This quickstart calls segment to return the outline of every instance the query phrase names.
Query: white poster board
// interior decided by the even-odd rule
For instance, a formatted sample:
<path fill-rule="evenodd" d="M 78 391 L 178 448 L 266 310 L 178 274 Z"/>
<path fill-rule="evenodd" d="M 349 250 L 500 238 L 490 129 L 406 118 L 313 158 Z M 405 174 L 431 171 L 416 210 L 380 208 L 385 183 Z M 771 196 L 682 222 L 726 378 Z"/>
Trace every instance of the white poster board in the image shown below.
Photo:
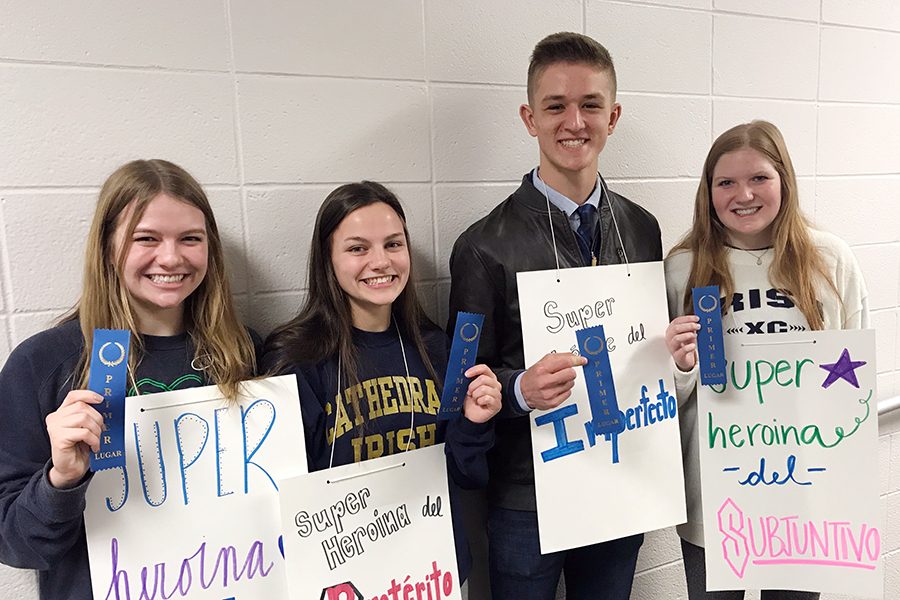
<path fill-rule="evenodd" d="M 773 336 L 729 335 L 725 343 L 727 365 L 725 386 L 700 386 L 698 393 L 698 422 L 708 589 L 786 589 L 881 597 L 883 592 L 880 516 L 877 467 L 878 461 L 874 330 L 808 332 Z"/>
<path fill-rule="evenodd" d="M 437 599 L 455 600 L 460 598 L 444 448 L 443 443 L 433 446 L 316 472 L 282 481 L 280 495 L 281 513 L 290 595 L 291 600 L 364 600 L 386 598 Z"/>
<path fill-rule="evenodd" d="M 283 557 L 281 552 L 276 483 L 280 478 L 307 471 L 303 431 L 295 376 L 291 375 L 244 383 L 245 395 L 237 405 L 229 406 L 215 386 L 129 397 L 126 402 L 125 430 L 126 467 L 97 472 L 88 487 L 85 519 L 94 599 L 117 600 L 145 598 L 186 598 L 203 600 L 283 598 L 287 596 Z"/>
<path fill-rule="evenodd" d="M 662 262 L 655 262 L 518 273 L 518 286 L 526 367 L 532 365 L 548 353 L 577 351 L 576 330 L 603 324 L 618 403 L 628 428 L 619 435 L 595 436 L 587 431 L 592 414 L 582 368 L 578 368 L 573 395 L 554 411 L 532 411 L 531 429 L 541 552 L 546 553 L 611 540 L 684 522 L 686 514 L 679 428 L 672 371 L 674 367 L 663 337 L 669 321 Z M 547 451 L 560 447 L 562 428 L 568 448 L 563 455 L 548 459 Z M 539 424 L 550 414 L 569 415 L 554 423 Z"/>

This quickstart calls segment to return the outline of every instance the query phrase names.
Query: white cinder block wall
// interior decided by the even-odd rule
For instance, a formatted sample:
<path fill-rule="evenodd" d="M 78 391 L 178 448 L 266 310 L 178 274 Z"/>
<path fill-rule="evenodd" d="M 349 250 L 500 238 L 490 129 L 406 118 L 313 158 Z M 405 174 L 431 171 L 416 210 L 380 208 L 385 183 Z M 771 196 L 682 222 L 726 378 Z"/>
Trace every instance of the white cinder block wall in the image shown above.
<path fill-rule="evenodd" d="M 328 2 L 285 0 L 159 0 L 152 2 L 5 0 L 0 7 L 0 356 L 73 304 L 79 292 L 83 241 L 100 183 L 117 165 L 134 158 L 163 157 L 183 165 L 207 186 L 225 236 L 236 293 L 249 322 L 264 333 L 296 310 L 303 296 L 306 255 L 314 213 L 325 194 L 338 184 L 368 177 L 391 185 L 408 206 L 420 287 L 432 316 L 445 321 L 449 255 L 455 236 L 509 193 L 537 159 L 537 149 L 517 118 L 530 48 L 545 34 L 560 30 L 584 31 L 606 44 L 616 60 L 623 117 L 600 162 L 611 185 L 656 213 L 668 248 L 689 225 L 693 194 L 704 155 L 714 137 L 733 124 L 756 117 L 771 119 L 784 130 L 799 175 L 804 208 L 819 226 L 836 232 L 852 244 L 868 279 L 877 343 L 879 395 L 884 399 L 900 392 L 900 82 L 895 69 L 900 50 L 900 4 L 894 0 L 659 0 L 640 2 L 585 0 L 332 0 Z M 886 597 L 900 596 L 900 415 L 882 418 L 879 459 L 886 531 Z M 667 531 L 650 534 L 643 549 L 633 597 L 640 599 L 685 597 L 676 536 Z M 0 570 L 0 598 L 37 598 L 31 572 Z"/>

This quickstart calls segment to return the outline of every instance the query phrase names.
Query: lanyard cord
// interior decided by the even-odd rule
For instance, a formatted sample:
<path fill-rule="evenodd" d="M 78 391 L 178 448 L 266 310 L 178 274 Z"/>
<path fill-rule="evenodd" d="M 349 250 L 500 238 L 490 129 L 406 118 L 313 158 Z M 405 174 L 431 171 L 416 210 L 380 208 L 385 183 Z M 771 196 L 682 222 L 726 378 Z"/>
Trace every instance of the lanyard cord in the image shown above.
<path fill-rule="evenodd" d="M 537 178 L 543 189 L 543 193 L 545 196 L 547 209 L 547 213 L 551 236 L 552 245 L 555 257 L 557 282 L 560 282 L 560 262 L 555 237 L 555 233 L 552 218 L 551 204 L 547 187 L 544 181 L 538 176 Z"/>
<path fill-rule="evenodd" d="M 408 451 L 411 441 L 414 424 L 414 414 L 415 414 L 413 402 L 409 394 L 410 388 L 410 377 L 407 359 L 401 334 L 395 319 L 392 318 L 394 322 L 394 326 L 398 336 L 406 374 L 407 395 L 408 395 L 410 410 L 410 433 L 407 438 L 407 442 L 403 452 Z"/>
<path fill-rule="evenodd" d="M 609 206 L 612 219 L 622 252 L 622 257 L 625 263 L 627 275 L 630 277 L 630 266 L 624 242 L 620 232 L 614 210 L 613 211 L 612 197 L 602 177 L 598 177 L 603 192 L 603 196 L 607 198 L 607 202 Z"/>
<path fill-rule="evenodd" d="M 407 387 L 406 392 L 409 400 L 410 414 L 410 434 L 407 438 L 407 442 L 402 451 L 405 452 L 409 450 L 414 424 L 414 408 L 410 394 L 410 374 L 403 339 L 396 321 L 392 315 L 392 321 L 398 337 L 405 370 Z M 341 396 L 341 358 L 339 353 L 338 357 L 337 378 L 337 386 L 335 400 L 336 403 L 334 413 L 333 430 L 333 434 L 330 452 L 329 469 L 333 467 L 333 461 L 337 435 L 336 423 L 337 415 L 337 403 Z"/>
<path fill-rule="evenodd" d="M 334 452 L 337 434 L 336 423 L 338 410 L 337 407 L 337 403 L 341 397 L 341 356 L 339 352 L 338 356 L 337 377 L 337 387 L 335 399 L 335 405 L 333 425 L 333 434 L 330 452 L 329 469 L 332 468 L 333 464 Z"/>

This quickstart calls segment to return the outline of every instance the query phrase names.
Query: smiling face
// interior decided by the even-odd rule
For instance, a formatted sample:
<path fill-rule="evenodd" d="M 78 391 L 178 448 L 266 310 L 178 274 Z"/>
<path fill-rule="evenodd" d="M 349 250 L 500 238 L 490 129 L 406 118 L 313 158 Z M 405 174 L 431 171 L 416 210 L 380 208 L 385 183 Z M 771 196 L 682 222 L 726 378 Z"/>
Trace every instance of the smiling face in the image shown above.
<path fill-rule="evenodd" d="M 410 255 L 402 220 L 392 208 L 382 201 L 354 210 L 342 220 L 331 236 L 331 255 L 332 265 L 339 285 L 349 300 L 353 325 L 358 328 L 369 331 L 384 331 L 390 324 L 391 306 L 404 289 L 408 281 L 410 269 Z"/>
<path fill-rule="evenodd" d="M 560 62 L 548 66 L 538 77 L 533 99 L 520 108 L 520 115 L 530 135 L 537 138 L 540 151 L 540 176 L 549 185 L 564 193 L 565 181 L 573 182 L 583 180 L 590 183 L 592 189 L 596 178 L 598 157 L 615 128 L 622 108 L 615 102 L 611 74 L 588 64 Z M 578 203 L 583 198 L 571 198 Z"/>
<path fill-rule="evenodd" d="M 711 182 L 712 204 L 719 221 L 725 226 L 730 243 L 739 248 L 754 249 L 769 247 L 772 243 L 773 223 L 780 211 L 782 199 L 781 188 L 781 178 L 772 163 L 759 151 L 745 147 L 722 155 L 714 167 Z"/>
<path fill-rule="evenodd" d="M 121 275 L 128 293 L 142 333 L 165 335 L 171 335 L 183 330 L 184 301 L 198 288 L 206 276 L 208 264 L 208 241 L 205 217 L 201 210 L 185 202 L 163 193 L 150 200 L 129 239 Z M 120 214 L 114 236 L 116 257 L 126 242 L 124 226 L 131 219 L 134 208 L 133 203 Z"/>

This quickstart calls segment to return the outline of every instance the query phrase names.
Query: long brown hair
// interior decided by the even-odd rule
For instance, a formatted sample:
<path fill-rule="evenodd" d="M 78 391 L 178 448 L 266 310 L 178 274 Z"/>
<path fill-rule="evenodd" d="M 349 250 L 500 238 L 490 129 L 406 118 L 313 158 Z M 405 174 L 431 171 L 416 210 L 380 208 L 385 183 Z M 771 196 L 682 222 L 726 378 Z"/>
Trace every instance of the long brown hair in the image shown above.
<path fill-rule="evenodd" d="M 283 372 L 293 365 L 314 363 L 338 357 L 348 388 L 358 385 L 358 354 L 352 338 L 353 324 L 349 299 L 338 282 L 331 259 L 333 233 L 344 219 L 356 209 L 383 202 L 396 212 L 402 223 L 407 248 L 411 247 L 405 214 L 397 197 L 383 185 L 369 181 L 341 185 L 327 196 L 317 214 L 310 250 L 306 300 L 298 315 L 290 321 L 274 330 L 266 340 L 266 352 L 275 352 L 277 357 L 272 371 L 276 373 Z M 424 344 L 422 328 L 436 327 L 427 317 L 421 307 L 415 290 L 413 267 L 411 262 L 407 284 L 392 305 L 391 311 L 401 335 L 412 341 L 430 375 L 440 385 Z M 357 410 L 358 397 L 351 393 L 351 401 Z"/>
<path fill-rule="evenodd" d="M 86 246 L 82 295 L 72 311 L 61 320 L 79 320 L 85 344 L 76 374 L 80 388 L 87 385 L 93 332 L 95 328 L 127 329 L 132 333 L 129 366 L 135 373 L 144 350 L 139 328 L 122 274 L 125 260 L 131 245 L 132 233 L 150 202 L 162 193 L 198 208 L 204 214 L 207 232 L 208 248 L 207 274 L 198 287 L 184 302 L 184 322 L 195 349 L 194 359 L 202 363 L 210 380 L 218 385 L 227 398 L 234 399 L 238 395 L 239 382 L 253 376 L 256 370 L 255 355 L 251 338 L 237 318 L 226 273 L 221 240 L 211 206 L 200 184 L 182 168 L 165 160 L 134 160 L 118 168 L 106 181 L 101 189 Z M 117 228 L 123 228 L 122 243 L 116 254 L 115 239 Z M 134 206 L 129 219 L 120 221 L 129 206 Z"/>
<path fill-rule="evenodd" d="M 689 250 L 692 254 L 692 264 L 684 299 L 684 311 L 691 312 L 691 288 L 717 284 L 726 300 L 725 307 L 730 306 L 734 292 L 734 282 L 727 260 L 727 231 L 716 214 L 711 198 L 711 188 L 714 169 L 721 157 L 725 154 L 745 148 L 753 149 L 765 156 L 780 176 L 781 186 L 781 204 L 779 212 L 773 222 L 773 261 L 769 270 L 769 281 L 787 294 L 803 314 L 812 329 L 818 330 L 824 327 L 823 317 L 817 301 L 816 281 L 823 282 L 840 298 L 821 253 L 812 242 L 808 229 L 809 224 L 800 210 L 796 174 L 782 135 L 778 128 L 769 121 L 755 120 L 732 128 L 720 135 L 713 144 L 706 158 L 696 196 L 692 228 L 668 254 Z"/>

